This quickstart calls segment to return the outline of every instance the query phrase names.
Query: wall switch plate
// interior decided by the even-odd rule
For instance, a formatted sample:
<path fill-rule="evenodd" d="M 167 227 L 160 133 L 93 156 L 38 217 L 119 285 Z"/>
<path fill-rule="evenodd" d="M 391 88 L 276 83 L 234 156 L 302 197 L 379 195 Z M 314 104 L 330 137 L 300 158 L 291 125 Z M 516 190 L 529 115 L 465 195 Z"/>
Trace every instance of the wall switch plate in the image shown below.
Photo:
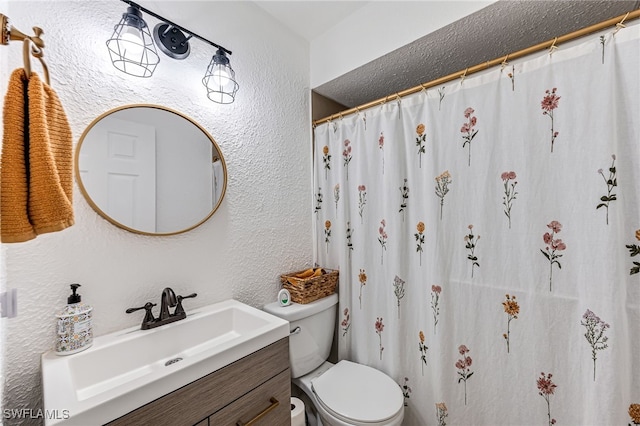
<path fill-rule="evenodd" d="M 17 316 L 17 289 L 13 288 L 15 289 L 10 289 L 5 292 L 0 293 L 0 317 L 13 318 Z"/>

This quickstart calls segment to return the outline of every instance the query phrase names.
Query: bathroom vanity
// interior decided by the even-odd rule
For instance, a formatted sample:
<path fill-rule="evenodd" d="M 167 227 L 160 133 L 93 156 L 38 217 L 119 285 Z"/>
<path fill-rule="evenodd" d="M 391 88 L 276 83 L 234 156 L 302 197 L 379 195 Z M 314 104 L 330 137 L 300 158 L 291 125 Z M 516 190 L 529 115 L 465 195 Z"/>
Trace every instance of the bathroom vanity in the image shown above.
<path fill-rule="evenodd" d="M 153 425 L 157 426 L 194 425 L 200 426 L 219 425 L 246 425 L 257 419 L 261 421 L 257 424 L 280 426 L 290 422 L 290 379 L 288 338 L 284 338 L 225 367 L 152 402 L 108 424 L 110 426 Z"/>
<path fill-rule="evenodd" d="M 290 422 L 289 322 L 235 300 L 228 300 L 190 311 L 184 319 L 144 331 L 138 326 L 95 338 L 93 346 L 81 352 L 66 356 L 59 356 L 50 351 L 42 355 L 42 379 L 45 411 L 64 413 L 63 418 L 45 419 L 45 425 L 165 425 L 169 426 L 244 425 L 256 424 L 279 426 Z"/>

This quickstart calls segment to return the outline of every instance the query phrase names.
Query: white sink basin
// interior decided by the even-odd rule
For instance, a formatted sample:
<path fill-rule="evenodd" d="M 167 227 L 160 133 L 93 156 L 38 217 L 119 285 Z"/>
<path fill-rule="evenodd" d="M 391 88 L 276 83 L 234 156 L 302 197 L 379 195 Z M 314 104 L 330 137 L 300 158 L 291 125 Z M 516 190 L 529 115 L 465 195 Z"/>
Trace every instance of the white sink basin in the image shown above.
<path fill-rule="evenodd" d="M 95 338 L 93 346 L 82 352 L 66 356 L 59 356 L 52 352 L 42 354 L 42 368 L 44 403 L 45 409 L 55 419 L 47 419 L 45 424 L 83 425 L 104 424 L 254 352 L 289 335 L 289 322 L 234 300 L 229 300 L 188 312 L 186 319 L 148 330 L 140 330 L 139 326 Z"/>

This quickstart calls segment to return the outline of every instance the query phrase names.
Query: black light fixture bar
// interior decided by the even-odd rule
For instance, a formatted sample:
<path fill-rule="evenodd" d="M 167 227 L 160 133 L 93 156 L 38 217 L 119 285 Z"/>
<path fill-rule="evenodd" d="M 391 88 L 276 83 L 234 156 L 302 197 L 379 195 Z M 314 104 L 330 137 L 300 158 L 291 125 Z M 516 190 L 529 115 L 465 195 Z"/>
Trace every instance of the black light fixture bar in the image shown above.
<path fill-rule="evenodd" d="M 130 0 L 120 0 L 123 2 L 147 14 L 152 16 L 157 19 L 177 28 L 183 32 L 188 34 L 221 50 L 230 55 L 233 53 L 231 51 L 196 34 L 181 26 L 176 24 L 169 20 L 147 9 Z"/>

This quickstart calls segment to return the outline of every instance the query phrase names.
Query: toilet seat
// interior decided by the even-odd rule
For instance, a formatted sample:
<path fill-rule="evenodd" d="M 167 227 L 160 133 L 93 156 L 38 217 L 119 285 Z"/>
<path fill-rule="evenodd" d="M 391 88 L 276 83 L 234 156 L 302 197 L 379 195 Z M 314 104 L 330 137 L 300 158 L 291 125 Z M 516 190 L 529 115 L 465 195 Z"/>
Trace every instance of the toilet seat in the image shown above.
<path fill-rule="evenodd" d="M 374 424 L 383 423 L 395 417 L 403 410 L 404 398 L 398 384 L 382 372 L 367 366 L 344 360 L 338 363 L 323 374 L 311 381 L 312 389 L 316 397 L 317 402 L 322 405 L 325 410 L 338 419 L 350 424 Z"/>

